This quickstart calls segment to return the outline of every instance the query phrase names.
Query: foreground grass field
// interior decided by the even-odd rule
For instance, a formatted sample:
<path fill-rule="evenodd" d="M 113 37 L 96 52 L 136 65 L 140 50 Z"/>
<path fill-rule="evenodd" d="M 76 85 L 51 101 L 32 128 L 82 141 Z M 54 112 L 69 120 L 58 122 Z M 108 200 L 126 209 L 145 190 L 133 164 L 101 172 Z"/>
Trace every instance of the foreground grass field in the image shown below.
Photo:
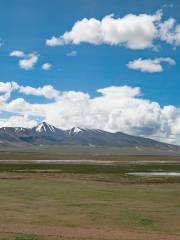
<path fill-rule="evenodd" d="M 180 239 L 180 177 L 136 177 L 125 175 L 130 171 L 150 171 L 154 170 L 175 171 L 180 171 L 180 167 L 178 164 L 141 166 L 106 166 L 72 165 L 56 165 L 30 164 L 20 165 L 0 164 L 0 239 L 3 240 L 68 240 L 72 239 L 76 240 L 105 239 L 139 240 L 143 239 L 172 240 Z"/>

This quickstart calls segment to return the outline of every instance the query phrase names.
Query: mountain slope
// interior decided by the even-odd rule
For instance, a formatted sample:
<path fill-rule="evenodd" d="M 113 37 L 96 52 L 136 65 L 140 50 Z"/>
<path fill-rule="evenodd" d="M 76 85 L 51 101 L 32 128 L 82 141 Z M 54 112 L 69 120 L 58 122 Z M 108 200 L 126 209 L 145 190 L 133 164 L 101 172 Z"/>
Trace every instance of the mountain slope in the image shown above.
<path fill-rule="evenodd" d="M 172 151 L 180 151 L 180 147 L 173 145 L 156 141 L 151 139 L 129 135 L 121 132 L 113 133 L 108 132 L 97 129 L 86 129 L 75 127 L 69 130 L 62 130 L 55 127 L 45 122 L 42 122 L 35 127 L 31 129 L 27 128 L 16 128 L 8 127 L 0 128 L 0 148 L 7 147 L 36 147 L 44 145 L 45 146 L 50 146 L 54 145 L 59 146 L 75 146 L 102 147 L 109 147 L 138 149 L 156 149 Z"/>

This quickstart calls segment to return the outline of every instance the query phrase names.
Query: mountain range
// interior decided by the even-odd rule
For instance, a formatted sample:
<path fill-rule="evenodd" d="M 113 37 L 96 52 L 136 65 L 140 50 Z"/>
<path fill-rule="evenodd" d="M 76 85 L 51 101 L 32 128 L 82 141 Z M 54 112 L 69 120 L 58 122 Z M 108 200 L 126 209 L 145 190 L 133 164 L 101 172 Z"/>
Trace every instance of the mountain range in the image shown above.
<path fill-rule="evenodd" d="M 46 146 L 50 147 L 55 146 L 66 146 L 70 147 L 75 146 L 86 146 L 90 148 L 94 148 L 103 147 L 105 148 L 112 147 L 120 149 L 135 149 L 137 150 L 150 149 L 170 151 L 180 151 L 180 146 L 160 142 L 147 138 L 133 136 L 120 132 L 113 133 L 97 129 L 87 129 L 75 127 L 69 130 L 62 130 L 51 125 L 45 122 L 43 122 L 32 128 L 12 127 L 4 127 L 0 128 L 0 150 L 9 149 L 17 149 L 26 148 L 26 149 L 35 147 L 36 149 L 39 147 Z"/>

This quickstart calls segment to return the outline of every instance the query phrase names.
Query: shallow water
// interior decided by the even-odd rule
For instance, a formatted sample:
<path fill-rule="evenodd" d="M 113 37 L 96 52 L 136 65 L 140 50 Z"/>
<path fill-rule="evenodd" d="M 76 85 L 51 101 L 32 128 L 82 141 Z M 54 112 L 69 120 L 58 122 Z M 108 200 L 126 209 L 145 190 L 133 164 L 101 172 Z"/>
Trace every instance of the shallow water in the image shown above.
<path fill-rule="evenodd" d="M 118 164 L 123 165 L 139 165 L 158 164 L 180 164 L 180 160 L 171 160 L 173 161 L 167 160 L 138 160 L 124 160 L 117 161 L 119 160 L 114 161 L 108 160 L 70 160 L 47 160 L 41 159 L 43 160 L 0 160 L 0 165 L 1 163 L 4 164 L 85 164 L 104 165 L 114 165 Z"/>
<path fill-rule="evenodd" d="M 141 176 L 165 176 L 163 177 L 168 176 L 180 176 L 180 172 L 135 172 L 133 173 L 127 173 L 128 175 Z"/>
<path fill-rule="evenodd" d="M 10 164 L 98 164 L 107 165 L 112 164 L 115 162 L 113 161 L 107 161 L 91 160 L 0 160 L 0 165 L 1 163 Z"/>

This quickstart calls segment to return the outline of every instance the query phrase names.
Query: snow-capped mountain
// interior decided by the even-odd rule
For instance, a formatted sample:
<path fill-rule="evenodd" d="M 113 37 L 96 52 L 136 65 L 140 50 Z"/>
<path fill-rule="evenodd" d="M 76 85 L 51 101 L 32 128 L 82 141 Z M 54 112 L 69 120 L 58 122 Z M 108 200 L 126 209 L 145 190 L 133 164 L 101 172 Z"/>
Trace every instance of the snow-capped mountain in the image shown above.
<path fill-rule="evenodd" d="M 84 129 L 77 127 L 73 127 L 72 129 L 68 130 L 67 129 L 67 134 L 71 136 L 78 134 L 83 131 L 86 131 Z"/>
<path fill-rule="evenodd" d="M 50 132 L 48 131 L 52 132 L 55 132 L 55 127 L 51 125 L 47 124 L 49 123 L 43 122 L 39 124 L 34 128 L 36 132 L 42 133 L 43 132 Z"/>
<path fill-rule="evenodd" d="M 180 147 L 178 146 L 168 144 L 159 142 L 151 139 L 141 137 L 133 136 L 119 132 L 113 133 L 97 129 L 90 129 L 75 127 L 69 130 L 62 130 L 51 125 L 45 122 L 43 122 L 32 128 L 24 128 L 20 127 L 16 128 L 10 127 L 6 127 L 0 128 L 0 147 L 25 146 L 37 147 L 42 145 L 46 146 L 50 146 L 55 145 L 60 146 L 77 146 L 102 147 L 131 148 L 138 149 L 142 149 L 146 148 L 167 150 L 171 151 L 180 150 Z"/>

